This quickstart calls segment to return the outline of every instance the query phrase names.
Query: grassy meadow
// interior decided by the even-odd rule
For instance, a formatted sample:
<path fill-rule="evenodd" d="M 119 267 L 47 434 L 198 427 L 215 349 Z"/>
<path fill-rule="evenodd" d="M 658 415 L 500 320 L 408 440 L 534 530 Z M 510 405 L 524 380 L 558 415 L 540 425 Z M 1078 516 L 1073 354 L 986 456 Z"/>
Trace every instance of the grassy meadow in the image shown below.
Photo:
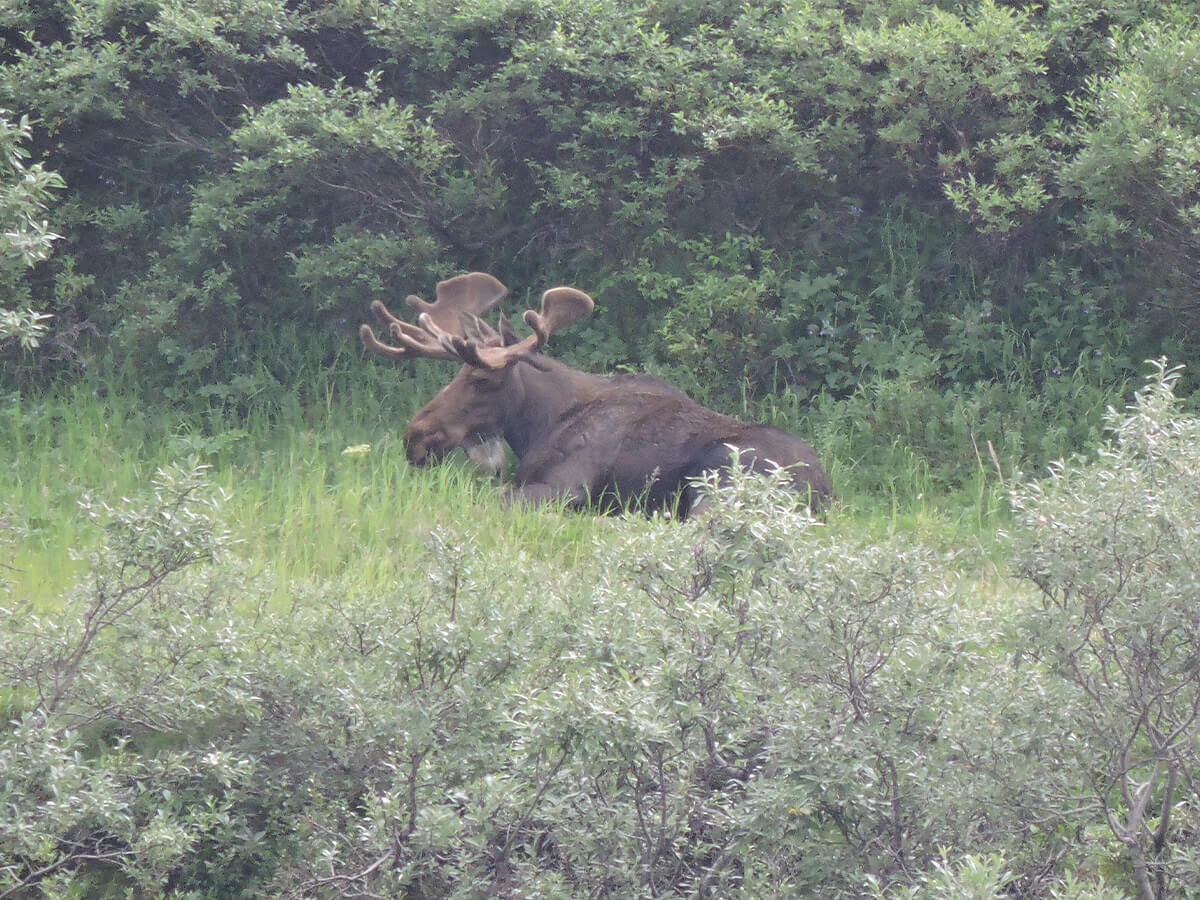
<path fill-rule="evenodd" d="M 103 540 L 103 517 L 90 518 L 81 507 L 139 495 L 159 467 L 174 463 L 200 463 L 226 496 L 222 504 L 240 556 L 266 583 L 273 600 L 285 601 L 292 581 L 351 576 L 366 588 L 393 582 L 438 526 L 470 526 L 486 550 L 516 549 L 548 564 L 568 565 L 587 548 L 592 530 L 614 525 L 596 517 L 500 508 L 492 482 L 474 473 L 465 459 L 422 470 L 407 465 L 400 440 L 405 419 L 364 418 L 363 411 L 377 410 L 380 402 L 365 392 L 347 399 L 330 394 L 328 403 L 250 416 L 238 426 L 211 423 L 222 414 L 208 410 L 208 418 L 147 411 L 136 401 L 118 391 L 85 385 L 30 402 L 11 397 L 3 414 L 0 446 L 11 463 L 0 493 L 0 507 L 8 512 L 6 578 L 11 598 L 47 610 L 87 570 L 89 554 Z"/>
<path fill-rule="evenodd" d="M 12 461 L 0 491 L 0 510 L 7 510 L 5 576 L 11 599 L 47 610 L 87 570 L 89 553 L 103 538 L 103 517 L 88 517 L 82 508 L 139 495 L 158 468 L 170 464 L 201 464 L 226 496 L 222 504 L 240 556 L 266 583 L 274 601 L 287 601 L 289 583 L 314 579 L 351 577 L 367 589 L 387 585 L 420 549 L 437 526 L 469 527 L 487 552 L 526 554 L 546 566 L 570 566 L 589 550 L 596 533 L 638 527 L 629 521 L 550 509 L 507 508 L 498 502 L 496 485 L 457 454 L 441 466 L 418 469 L 406 463 L 400 438 L 409 415 L 436 389 L 437 372 L 426 376 L 405 395 L 384 380 L 391 374 L 385 369 L 373 380 L 330 369 L 312 376 L 308 383 L 250 410 L 232 410 L 209 398 L 199 398 L 187 408 L 149 407 L 128 384 L 118 380 L 82 382 L 35 398 L 10 396 L 0 414 L 0 451 Z M 916 455 L 893 446 L 872 451 L 893 471 L 882 490 L 857 484 L 853 460 L 827 459 L 840 499 L 826 520 L 830 530 L 879 536 L 902 532 L 952 548 L 991 548 L 1006 517 L 1005 476 L 990 459 L 979 458 L 975 475 L 952 492 L 938 486 Z M 736 412 L 803 431 L 796 410 L 744 408 Z"/>

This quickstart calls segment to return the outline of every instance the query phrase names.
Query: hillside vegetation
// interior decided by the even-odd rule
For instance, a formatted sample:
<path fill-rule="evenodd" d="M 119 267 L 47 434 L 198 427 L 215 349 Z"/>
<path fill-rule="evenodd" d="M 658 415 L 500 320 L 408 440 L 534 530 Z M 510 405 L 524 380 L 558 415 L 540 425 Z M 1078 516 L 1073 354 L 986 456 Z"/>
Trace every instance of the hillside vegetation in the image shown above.
<path fill-rule="evenodd" d="M 479 0 L 6 0 L 0 3 L 0 789 L 0 898 L 589 897 L 1157 900 L 1200 893 L 1200 425 L 1191 396 L 1200 331 L 1200 20 L 1193 3 L 963 0 Z M 421 471 L 403 462 L 401 428 L 452 372 L 443 362 L 380 364 L 357 343 L 368 309 L 471 269 L 491 272 L 511 287 L 510 316 L 557 284 L 575 284 L 598 300 L 594 315 L 553 339 L 549 352 L 588 371 L 654 371 L 721 411 L 789 427 L 814 443 L 840 498 L 816 520 L 770 479 L 734 479 L 708 517 L 687 523 L 502 506 L 496 485 L 457 461 Z"/>
<path fill-rule="evenodd" d="M 514 290 L 513 309 L 553 284 L 576 284 L 601 304 L 587 327 L 556 342 L 570 361 L 589 369 L 653 368 L 722 409 L 759 404 L 786 422 L 807 414 L 833 457 L 872 460 L 861 484 L 875 490 L 909 454 L 946 484 L 968 475 L 989 440 L 1005 466 L 1036 467 L 1095 437 L 1103 409 L 1149 358 L 1195 356 L 1200 210 L 1200 38 L 1193 4 L 1143 0 L 1107 3 L 892 0 L 743 3 L 724 0 L 486 0 L 482 2 L 175 2 L 11 0 L 0 42 L 0 109 L 7 109 L 2 141 L 29 154 L 11 176 L 35 192 L 5 207 L 25 245 L 58 234 L 51 257 L 28 270 L 14 259 L 4 272 L 10 336 L 28 309 L 52 316 L 37 356 L 8 339 L 3 377 L 19 387 L 53 375 L 132 366 L 149 397 L 181 402 L 200 394 L 238 410 L 288 393 L 305 359 L 331 360 L 349 343 L 371 299 L 430 293 L 435 280 L 467 270 L 491 271 Z"/>

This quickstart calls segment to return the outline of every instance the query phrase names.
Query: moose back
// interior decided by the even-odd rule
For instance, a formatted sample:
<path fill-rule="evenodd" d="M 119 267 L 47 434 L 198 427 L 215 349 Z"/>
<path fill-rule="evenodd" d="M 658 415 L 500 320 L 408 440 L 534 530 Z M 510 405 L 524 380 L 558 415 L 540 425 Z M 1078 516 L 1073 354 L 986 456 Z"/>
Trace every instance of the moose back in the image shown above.
<path fill-rule="evenodd" d="M 607 509 L 636 505 L 651 511 L 667 508 L 682 517 L 693 511 L 698 499 L 693 481 L 708 472 L 727 470 L 735 454 L 740 464 L 756 471 L 786 470 L 795 489 L 816 507 L 832 498 L 832 484 L 811 446 L 781 428 L 744 422 L 706 408 L 659 378 L 641 375 L 598 376 L 576 370 L 540 353 L 549 337 L 589 314 L 595 305 L 589 295 L 568 286 L 546 290 L 540 311 L 526 310 L 524 320 L 533 333 L 520 339 L 502 316 L 496 330 L 479 318 L 507 295 L 507 288 L 491 275 L 475 272 L 438 283 L 433 304 L 411 295 L 405 301 L 418 313 L 416 326 L 394 317 L 379 300 L 370 307 L 393 343 L 382 343 L 368 324 L 361 327 L 361 338 L 367 349 L 392 359 L 425 358 L 461 361 L 462 369 L 409 423 L 404 436 L 407 459 L 415 465 L 428 465 L 458 447 L 480 466 L 498 473 L 504 461 L 503 441 L 519 460 L 507 491 L 511 499 L 529 501 L 552 500 Z"/>

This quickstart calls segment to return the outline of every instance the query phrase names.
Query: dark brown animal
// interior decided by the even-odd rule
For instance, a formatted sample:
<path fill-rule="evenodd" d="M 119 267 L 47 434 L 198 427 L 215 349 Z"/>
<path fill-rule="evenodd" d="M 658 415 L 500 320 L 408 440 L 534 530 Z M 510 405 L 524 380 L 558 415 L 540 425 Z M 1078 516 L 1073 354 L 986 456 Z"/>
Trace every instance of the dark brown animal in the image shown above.
<path fill-rule="evenodd" d="M 707 409 L 661 379 L 648 376 L 597 376 L 573 369 L 540 353 L 549 336 L 592 312 L 594 304 L 589 295 L 570 287 L 556 287 L 543 294 L 541 311 L 528 310 L 523 317 L 533 333 L 520 340 L 502 316 L 498 332 L 479 319 L 508 293 L 504 285 L 488 274 L 471 272 L 439 283 L 434 304 L 411 295 L 405 301 L 418 312 L 419 327 L 395 318 L 379 300 L 370 307 L 395 344 L 381 343 L 367 324 L 360 329 L 365 347 L 390 358 L 426 358 L 462 361 L 462 370 L 410 421 L 404 437 L 408 461 L 423 466 L 459 447 L 483 467 L 497 473 L 503 464 L 503 440 L 519 460 L 509 490 L 511 498 L 530 501 L 563 500 L 574 507 L 595 506 L 609 510 L 635 504 L 650 511 L 664 509 L 685 517 L 698 501 L 693 481 L 707 472 L 727 469 L 737 450 L 739 464 L 763 473 L 781 467 L 789 473 L 793 484 L 813 505 L 824 505 L 832 496 L 831 481 L 808 443 L 777 427 L 746 423 Z"/>

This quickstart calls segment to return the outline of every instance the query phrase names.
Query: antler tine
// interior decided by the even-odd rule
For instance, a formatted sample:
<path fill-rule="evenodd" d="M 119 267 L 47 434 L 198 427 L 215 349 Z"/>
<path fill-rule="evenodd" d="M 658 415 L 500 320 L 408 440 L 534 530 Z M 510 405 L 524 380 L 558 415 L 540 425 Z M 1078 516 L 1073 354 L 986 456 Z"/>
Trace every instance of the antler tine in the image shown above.
<path fill-rule="evenodd" d="M 405 299 L 407 305 L 418 311 L 419 328 L 393 315 L 381 301 L 377 300 L 371 304 L 372 313 L 400 346 L 392 346 L 379 341 L 366 324 L 359 331 L 365 346 L 372 351 L 395 359 L 410 358 L 459 359 L 448 338 L 452 335 L 478 339 L 487 337 L 478 316 L 495 306 L 508 292 L 504 284 L 489 274 L 473 272 L 438 282 L 435 302 L 428 303 L 416 295 L 408 295 Z"/>
<path fill-rule="evenodd" d="M 383 302 L 379 300 L 374 300 L 370 306 L 371 311 L 381 326 L 390 332 L 394 327 L 407 325 L 403 321 L 391 313 Z M 411 305 L 414 300 L 421 300 L 414 295 L 410 295 L 405 301 Z"/>
<path fill-rule="evenodd" d="M 462 315 L 463 335 L 467 340 L 478 343 L 504 343 L 500 332 L 493 328 L 478 316 L 474 314 L 466 314 Z M 504 326 L 504 316 L 500 315 L 501 325 Z"/>
<path fill-rule="evenodd" d="M 372 312 L 382 325 L 387 328 L 392 338 L 398 342 L 401 346 L 392 346 L 379 341 L 369 325 L 363 324 L 360 328 L 360 337 L 365 347 L 373 352 L 395 359 L 427 358 L 448 360 L 457 358 L 454 353 L 435 338 L 421 329 L 399 319 L 392 315 L 381 301 L 375 300 L 371 305 Z"/>
<path fill-rule="evenodd" d="M 395 359 L 411 356 L 406 349 L 393 347 L 382 343 L 376 337 L 372 328 L 365 323 L 360 326 L 360 337 L 363 344 L 370 351 Z"/>
<path fill-rule="evenodd" d="M 495 370 L 504 368 L 538 351 L 553 333 L 564 329 L 588 314 L 594 309 L 594 301 L 586 293 L 570 287 L 555 287 L 543 293 L 541 313 L 529 309 L 524 315 L 524 320 L 535 332 L 517 343 L 505 346 L 484 345 L 457 335 L 444 334 L 443 344 L 452 347 L 458 357 L 468 364 L 476 367 Z M 429 322 L 423 318 L 421 324 L 429 330 Z"/>

